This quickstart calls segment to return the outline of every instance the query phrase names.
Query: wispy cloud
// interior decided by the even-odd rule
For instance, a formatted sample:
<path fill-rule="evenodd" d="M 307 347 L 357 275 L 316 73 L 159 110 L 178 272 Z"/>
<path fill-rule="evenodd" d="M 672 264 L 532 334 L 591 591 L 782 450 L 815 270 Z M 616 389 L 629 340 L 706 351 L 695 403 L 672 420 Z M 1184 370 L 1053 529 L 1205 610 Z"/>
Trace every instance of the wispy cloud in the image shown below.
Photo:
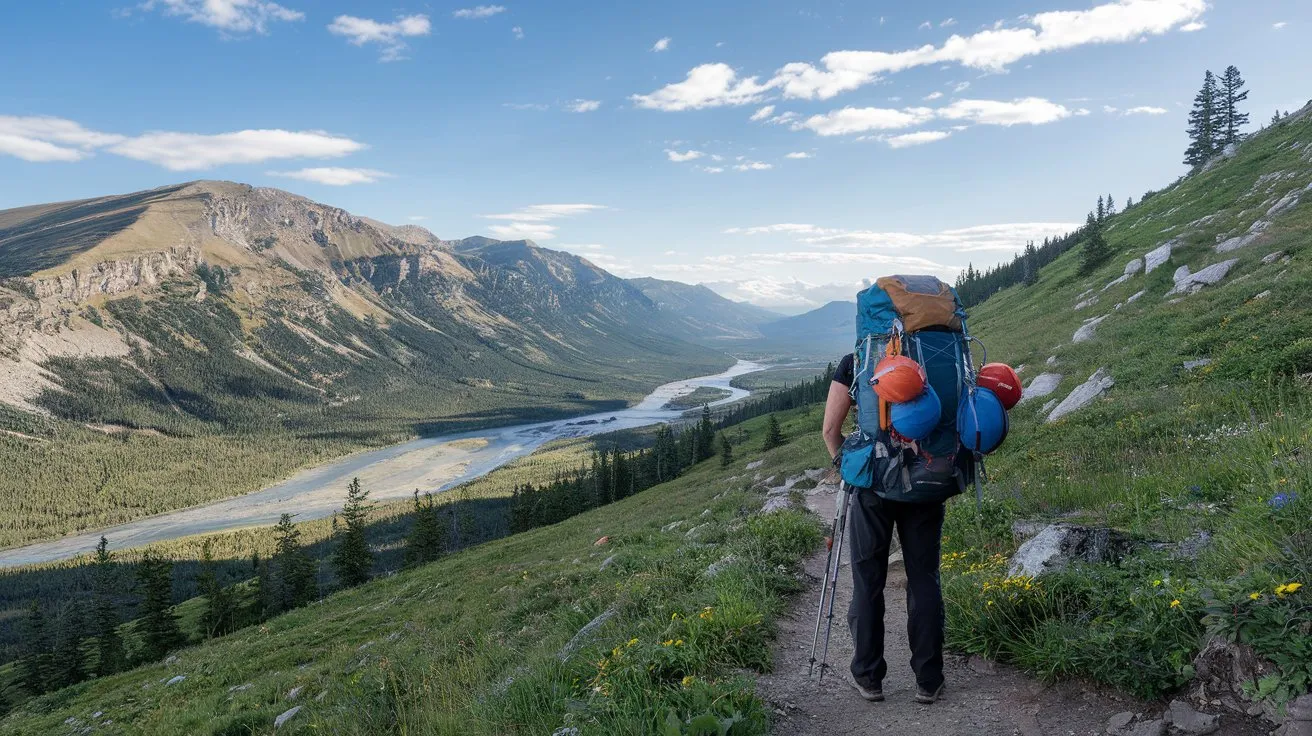
<path fill-rule="evenodd" d="M 943 93 L 939 91 L 935 91 L 925 96 L 923 100 L 927 101 L 931 101 L 936 100 L 943 97 Z"/>
<path fill-rule="evenodd" d="M 554 220 L 576 216 L 607 209 L 606 206 L 593 204 L 544 204 L 525 207 L 509 213 L 502 214 L 482 215 L 486 219 L 505 221 L 501 224 L 489 226 L 489 231 L 503 238 L 514 239 L 553 240 L 559 227 L 548 223 Z"/>
<path fill-rule="evenodd" d="M 516 40 L 524 40 L 525 34 L 521 26 L 514 26 L 511 30 Z"/>
<path fill-rule="evenodd" d="M 304 13 L 264 0 L 148 0 L 139 7 L 147 12 L 158 8 L 168 15 L 181 17 L 188 22 L 194 22 L 215 28 L 225 35 L 254 33 L 267 34 L 270 23 L 300 21 L 305 18 Z"/>
<path fill-rule="evenodd" d="M 885 141 L 891 148 L 901 148 L 925 144 L 942 140 L 950 136 L 950 131 L 921 131 L 893 136 L 886 138 Z"/>
<path fill-rule="evenodd" d="M 369 44 L 378 44 L 381 48 L 380 61 L 402 61 L 407 45 L 402 39 L 409 37 L 428 36 L 431 32 L 431 23 L 426 15 L 418 14 L 399 17 L 391 23 L 383 23 L 375 20 L 345 15 L 338 16 L 327 28 L 330 33 L 345 37 L 351 45 L 362 46 Z"/>
<path fill-rule="evenodd" d="M 774 168 L 773 164 L 751 160 L 750 159 L 733 166 L 734 170 L 739 171 L 762 171 Z"/>
<path fill-rule="evenodd" d="M 480 5 L 475 7 L 455 10 L 452 15 L 456 18 L 463 19 L 484 19 L 505 12 L 506 7 L 498 5 Z"/>
<path fill-rule="evenodd" d="M 1130 115 L 1143 114 L 1156 116 L 1165 114 L 1169 111 L 1163 107 L 1149 106 L 1136 106 L 1124 110 L 1123 115 Z"/>
<path fill-rule="evenodd" d="M 292 131 L 276 129 L 248 130 L 210 135 L 174 132 L 153 132 L 125 139 L 106 149 L 121 156 L 152 163 L 173 171 L 201 170 L 228 164 L 257 163 L 278 159 L 309 158 L 336 158 L 363 150 L 366 145 L 348 138 L 332 135 L 322 131 Z"/>
<path fill-rule="evenodd" d="M 767 105 L 760 108 L 749 117 L 750 121 L 761 121 L 769 118 L 774 114 L 775 106 L 773 105 Z"/>
<path fill-rule="evenodd" d="M 813 158 L 813 154 L 806 152 L 791 152 L 786 154 L 785 158 L 790 159 L 806 159 Z"/>
<path fill-rule="evenodd" d="M 656 41 L 651 48 L 650 51 L 655 52 L 663 52 L 669 49 L 672 39 L 669 37 L 663 37 Z"/>
<path fill-rule="evenodd" d="M 32 162 L 69 162 L 78 161 L 93 155 L 94 149 L 122 141 L 123 136 L 89 130 L 74 121 L 54 117 L 40 116 L 27 117 L 0 115 L 0 154 L 8 155 Z"/>
<path fill-rule="evenodd" d="M 1272 24 L 1272 28 L 1275 30 L 1280 30 L 1286 27 L 1288 23 L 1284 21 L 1280 21 Z"/>
<path fill-rule="evenodd" d="M 316 167 L 290 171 L 269 171 L 269 175 L 306 181 L 333 186 L 344 186 L 358 184 L 375 183 L 381 179 L 390 177 L 390 174 L 378 170 L 358 168 L 324 167 Z M 426 218 L 420 217 L 411 217 L 412 220 Z"/>
<path fill-rule="evenodd" d="M 601 107 L 601 102 L 596 100 L 577 99 L 566 104 L 566 109 L 575 113 L 584 113 L 596 111 Z"/>
<path fill-rule="evenodd" d="M 922 66 L 956 64 L 969 68 L 997 72 L 1024 58 L 1095 44 L 1124 43 L 1166 33 L 1200 21 L 1208 6 L 1207 0 L 1115 0 L 1088 9 L 1044 12 L 1019 18 L 1017 27 L 989 28 L 970 35 L 954 35 L 941 45 L 930 44 L 900 51 L 834 51 L 822 57 L 818 65 L 807 62 L 787 63 L 763 82 L 756 76 L 739 77 L 737 71 L 725 64 L 704 64 L 689 71 L 687 79 L 632 98 L 641 107 L 675 111 L 758 102 L 772 92 L 789 99 L 827 99 L 875 82 L 887 75 Z"/>
<path fill-rule="evenodd" d="M 676 150 L 666 149 L 667 159 L 672 162 L 685 162 L 695 160 L 701 158 L 705 155 L 702 151 L 694 150 L 689 150 L 684 152 L 680 152 Z"/>
<path fill-rule="evenodd" d="M 1206 23 L 1202 21 L 1195 21 L 1186 24 L 1179 29 L 1183 32 L 1194 32 L 1202 30 L 1206 28 Z"/>

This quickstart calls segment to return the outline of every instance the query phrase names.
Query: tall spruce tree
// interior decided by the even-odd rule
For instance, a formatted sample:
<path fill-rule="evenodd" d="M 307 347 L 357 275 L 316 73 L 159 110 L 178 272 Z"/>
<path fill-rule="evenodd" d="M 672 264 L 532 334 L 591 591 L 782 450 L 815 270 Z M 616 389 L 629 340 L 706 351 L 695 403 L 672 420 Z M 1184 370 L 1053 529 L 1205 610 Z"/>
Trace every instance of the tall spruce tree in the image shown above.
<path fill-rule="evenodd" d="M 138 625 L 137 629 L 140 635 L 142 661 L 151 662 L 161 659 L 170 651 L 181 644 L 183 639 L 173 607 L 172 575 L 174 563 L 149 550 L 137 565 L 137 587 L 140 597 Z"/>
<path fill-rule="evenodd" d="M 1248 91 L 1244 89 L 1245 83 L 1237 66 L 1231 65 L 1224 70 L 1221 80 L 1221 128 L 1218 132 L 1220 145 L 1239 143 L 1240 129 L 1249 123 L 1249 115 L 1239 111 L 1239 103 L 1246 101 L 1248 97 Z"/>
<path fill-rule="evenodd" d="M 49 686 L 52 690 L 70 686 L 84 680 L 86 675 L 85 656 L 82 650 L 82 644 L 85 632 L 83 615 L 76 601 L 65 606 L 59 618 L 51 658 L 50 679 Z"/>
<path fill-rule="evenodd" d="M 277 590 L 277 605 L 280 612 L 305 605 L 315 600 L 318 594 L 314 563 L 303 551 L 300 541 L 300 531 L 292 522 L 290 514 L 284 513 L 275 528 L 276 542 L 273 563 L 274 580 Z"/>
<path fill-rule="evenodd" d="M 719 432 L 719 453 L 722 467 L 726 467 L 732 463 L 733 459 L 733 450 L 731 442 L 728 437 L 724 432 Z"/>
<path fill-rule="evenodd" d="M 1218 152 L 1218 124 L 1221 120 L 1221 92 L 1215 76 L 1210 70 L 1205 73 L 1203 85 L 1195 97 L 1188 119 L 1189 123 L 1187 131 L 1191 143 L 1185 151 L 1184 163 L 1194 167 L 1201 166 Z"/>
<path fill-rule="evenodd" d="M 96 640 L 96 657 L 95 675 L 102 677 L 121 671 L 126 663 L 121 635 L 117 632 L 120 620 L 116 599 L 118 591 L 118 575 L 107 545 L 107 539 L 102 535 L 93 558 L 93 607 L 91 617 L 91 628 Z"/>
<path fill-rule="evenodd" d="M 34 697 L 48 691 L 51 680 L 52 656 L 50 636 L 47 625 L 45 612 L 38 601 L 32 600 L 24 619 L 22 647 L 23 655 L 19 660 L 17 666 L 18 681 L 23 690 L 29 695 Z"/>
<path fill-rule="evenodd" d="M 704 404 L 701 416 L 697 429 L 697 446 L 696 461 L 700 462 L 710 458 L 715 452 L 715 429 L 711 417 L 709 405 Z"/>
<path fill-rule="evenodd" d="M 1111 217 L 1116 214 L 1115 201 L 1112 195 L 1108 194 L 1106 198 L 1105 211 L 1105 217 Z"/>
<path fill-rule="evenodd" d="M 363 489 L 358 478 L 354 478 L 348 486 L 346 499 L 341 514 L 343 522 L 342 527 L 336 536 L 337 546 L 332 555 L 332 562 L 339 584 L 345 587 L 352 587 L 368 581 L 374 562 L 373 554 L 369 548 L 365 533 L 368 514 L 372 507 L 368 502 L 368 491 Z"/>
<path fill-rule="evenodd" d="M 1037 283 L 1039 266 L 1038 259 L 1038 252 L 1033 241 L 1028 241 L 1023 256 L 1023 268 L 1022 283 L 1026 286 L 1032 286 Z"/>
<path fill-rule="evenodd" d="M 1091 212 L 1087 219 L 1084 231 L 1084 244 L 1082 249 L 1079 272 L 1083 275 L 1089 275 L 1111 256 L 1111 249 L 1102 232 L 1102 225 Z"/>
<path fill-rule="evenodd" d="M 254 620 L 261 621 L 277 613 L 279 601 L 271 567 L 269 561 L 261 557 L 258 551 L 254 551 L 251 557 L 252 572 L 255 577 L 254 589 L 250 599 L 250 613 Z"/>
<path fill-rule="evenodd" d="M 1096 209 L 1096 220 L 1101 223 L 1105 218 L 1105 208 L 1103 196 L 1098 197 Z"/>
<path fill-rule="evenodd" d="M 203 545 L 199 569 L 196 579 L 198 591 L 205 599 L 205 605 L 201 613 L 200 624 L 202 632 L 206 638 L 213 638 L 228 633 L 233 629 L 236 605 L 232 591 L 224 587 L 219 579 L 217 567 L 212 552 L 210 540 L 206 540 Z"/>
<path fill-rule="evenodd" d="M 776 415 L 772 413 L 769 417 L 767 421 L 766 433 L 764 438 L 762 450 L 767 451 L 783 445 L 785 441 Z"/>
<path fill-rule="evenodd" d="M 422 503 L 417 488 L 413 495 L 414 508 L 412 526 L 406 542 L 404 557 L 404 566 L 411 567 L 437 560 L 445 550 L 445 527 L 438 518 L 431 493 L 425 493 Z M 512 531 L 522 531 L 532 528 L 531 519 L 528 512 L 532 489 L 531 485 L 524 490 L 516 489 L 512 523 Z"/>

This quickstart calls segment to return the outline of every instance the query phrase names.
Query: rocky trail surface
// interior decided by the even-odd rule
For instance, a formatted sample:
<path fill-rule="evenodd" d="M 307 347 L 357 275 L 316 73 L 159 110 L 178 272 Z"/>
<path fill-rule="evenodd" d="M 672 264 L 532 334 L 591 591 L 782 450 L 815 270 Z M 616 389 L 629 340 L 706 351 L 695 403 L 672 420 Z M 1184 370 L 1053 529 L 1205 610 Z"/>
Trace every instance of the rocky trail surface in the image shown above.
<path fill-rule="evenodd" d="M 1012 668 L 979 658 L 947 654 L 945 665 L 947 688 L 940 702 L 927 707 L 913 702 L 916 684 L 909 666 L 910 654 L 906 637 L 906 581 L 899 551 L 892 554 L 886 591 L 886 656 L 890 668 L 883 685 L 886 701 L 874 703 L 862 700 L 851 686 L 847 668 L 853 649 L 845 618 L 851 595 L 851 578 L 845 555 L 839 581 L 828 660 L 830 664 L 822 685 L 808 677 L 808 663 L 826 556 L 823 549 L 805 562 L 806 588 L 781 620 L 773 672 L 758 679 L 758 695 L 772 705 L 776 719 L 774 733 L 784 736 L 840 736 L 846 734 L 917 734 L 939 736 L 1010 735 L 1029 736 L 1150 736 L 1211 733 L 1250 736 L 1267 733 L 1270 727 L 1226 713 L 1218 720 L 1177 700 L 1179 719 L 1198 718 L 1177 728 L 1168 723 L 1173 709 L 1075 681 L 1046 685 Z M 806 494 L 806 506 L 829 523 L 832 519 L 837 485 L 823 482 Z"/>

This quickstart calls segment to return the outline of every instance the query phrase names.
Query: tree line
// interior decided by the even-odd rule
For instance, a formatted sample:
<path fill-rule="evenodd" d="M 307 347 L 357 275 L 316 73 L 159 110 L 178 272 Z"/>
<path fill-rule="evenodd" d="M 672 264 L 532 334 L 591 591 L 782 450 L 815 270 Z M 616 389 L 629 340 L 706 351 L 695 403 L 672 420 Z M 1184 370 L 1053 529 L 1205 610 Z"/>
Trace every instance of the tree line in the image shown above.
<path fill-rule="evenodd" d="M 103 536 L 90 565 L 91 590 L 72 590 L 68 598 L 52 606 L 33 601 L 25 616 L 16 668 L 19 696 L 33 697 L 93 678 L 161 660 L 188 643 L 175 602 L 174 561 L 149 551 L 133 569 L 131 590 L 136 602 L 134 620 L 123 621 L 122 571 Z M 540 485 L 526 484 L 514 489 L 509 507 L 509 530 L 513 533 L 553 523 L 598 506 L 611 503 L 682 475 L 693 465 L 718 455 L 727 464 L 734 450 L 723 429 L 755 417 L 822 401 L 834 372 L 832 363 L 816 378 L 714 411 L 704 405 L 698 420 L 683 426 L 659 425 L 652 447 L 628 453 L 616 448 L 594 452 L 588 464 Z M 198 633 L 202 639 L 216 638 L 318 600 L 325 592 L 318 582 L 317 563 L 302 546 L 301 533 L 290 514 L 283 514 L 275 527 L 276 543 L 272 556 L 251 555 L 250 578 L 224 587 L 208 541 L 203 545 L 195 582 L 199 597 Z M 339 590 L 363 584 L 373 576 L 376 557 L 365 534 L 373 504 L 357 478 L 348 485 L 344 507 L 334 519 L 329 560 Z M 451 540 L 468 536 L 451 504 L 436 504 L 432 494 L 415 491 L 404 548 L 404 566 L 413 567 L 437 560 L 451 550 Z M 776 417 L 770 416 L 762 452 L 786 443 Z M 0 714 L 10 704 L 0 700 Z"/>

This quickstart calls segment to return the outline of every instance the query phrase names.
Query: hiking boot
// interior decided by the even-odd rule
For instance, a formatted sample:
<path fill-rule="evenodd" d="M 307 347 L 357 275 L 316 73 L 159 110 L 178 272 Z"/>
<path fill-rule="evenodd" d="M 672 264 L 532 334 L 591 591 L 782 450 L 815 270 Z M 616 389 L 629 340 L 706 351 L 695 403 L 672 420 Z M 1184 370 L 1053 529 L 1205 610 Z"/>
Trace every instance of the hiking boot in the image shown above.
<path fill-rule="evenodd" d="M 916 695 L 914 697 L 914 702 L 927 705 L 935 703 L 941 696 L 945 689 L 945 684 L 941 684 L 931 691 L 922 686 L 918 686 Z"/>
<path fill-rule="evenodd" d="M 849 680 L 849 682 L 864 700 L 872 702 L 882 702 L 884 698 L 881 686 L 867 687 L 862 685 L 854 680 Z"/>

